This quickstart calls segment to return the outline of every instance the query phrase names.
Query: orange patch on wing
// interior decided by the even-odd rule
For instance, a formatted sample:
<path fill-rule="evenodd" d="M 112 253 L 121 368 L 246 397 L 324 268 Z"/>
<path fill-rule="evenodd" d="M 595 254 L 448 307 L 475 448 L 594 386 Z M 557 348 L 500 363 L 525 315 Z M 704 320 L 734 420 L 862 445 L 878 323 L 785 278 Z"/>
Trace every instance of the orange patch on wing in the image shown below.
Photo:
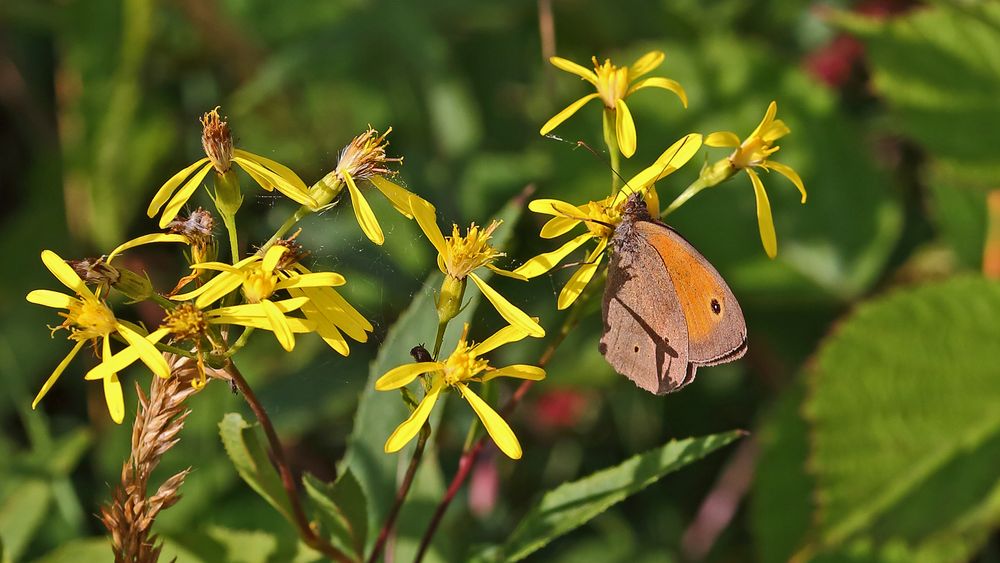
<path fill-rule="evenodd" d="M 726 314 L 725 307 L 724 291 L 700 255 L 677 234 L 660 225 L 649 222 L 641 222 L 636 225 L 638 230 L 661 257 L 671 279 L 687 324 L 689 341 L 702 342 L 710 336 Z"/>

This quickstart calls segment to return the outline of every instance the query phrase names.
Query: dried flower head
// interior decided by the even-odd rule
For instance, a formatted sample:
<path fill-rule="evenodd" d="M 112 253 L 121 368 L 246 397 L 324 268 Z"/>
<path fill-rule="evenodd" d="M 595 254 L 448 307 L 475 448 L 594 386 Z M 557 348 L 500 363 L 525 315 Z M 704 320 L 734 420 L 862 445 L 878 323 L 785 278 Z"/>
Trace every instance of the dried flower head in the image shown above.
<path fill-rule="evenodd" d="M 227 122 L 220 117 L 218 111 L 220 106 L 216 106 L 214 109 L 204 114 L 200 121 L 202 125 L 202 145 L 205 153 L 218 173 L 225 174 L 230 169 L 233 152 L 233 137 Z"/>
<path fill-rule="evenodd" d="M 355 180 L 367 180 L 376 175 L 394 177 L 398 172 L 387 167 L 391 164 L 402 164 L 404 157 L 388 157 L 385 150 L 389 145 L 387 137 L 392 130 L 391 126 L 381 135 L 369 125 L 368 129 L 362 134 L 357 136 L 346 146 L 341 150 L 335 171 L 344 181 L 349 176 Z"/>

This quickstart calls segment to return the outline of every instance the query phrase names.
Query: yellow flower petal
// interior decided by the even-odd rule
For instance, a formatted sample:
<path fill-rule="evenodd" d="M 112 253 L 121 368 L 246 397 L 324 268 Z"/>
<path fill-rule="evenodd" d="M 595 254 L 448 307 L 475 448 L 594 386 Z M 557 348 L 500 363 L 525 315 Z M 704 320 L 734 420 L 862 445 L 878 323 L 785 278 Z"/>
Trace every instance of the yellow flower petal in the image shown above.
<path fill-rule="evenodd" d="M 419 375 L 444 368 L 444 364 L 437 362 L 419 362 L 415 363 L 405 364 L 392 369 L 387 372 L 376 381 L 375 386 L 376 390 L 383 391 L 397 389 L 406 385 L 413 381 Z"/>
<path fill-rule="evenodd" d="M 763 164 L 765 168 L 773 170 L 781 174 L 790 180 L 794 184 L 801 194 L 801 202 L 802 204 L 806 203 L 807 195 L 803 182 L 797 172 L 790 167 L 781 163 L 771 161 L 768 161 Z"/>
<path fill-rule="evenodd" d="M 592 93 L 581 98 L 575 101 L 559 112 L 545 123 L 540 130 L 540 135 L 545 135 L 553 130 L 564 121 L 570 117 L 590 101 L 599 97 L 599 93 Z"/>
<path fill-rule="evenodd" d="M 211 166 L 208 158 L 204 157 L 195 162 L 174 175 L 158 189 L 147 209 L 147 216 L 152 218 L 169 199 L 179 185 L 186 179 L 200 166 L 204 165 L 206 169 Z"/>
<path fill-rule="evenodd" d="M 777 253 L 777 244 L 775 231 L 771 212 L 768 197 L 761 181 L 756 172 L 749 168 L 744 169 L 750 177 L 753 185 L 755 194 L 758 223 L 762 243 L 768 256 L 773 259 Z"/>
<path fill-rule="evenodd" d="M 416 196 L 411 196 L 409 199 L 411 209 L 414 217 L 421 229 L 437 251 L 439 256 L 447 258 L 448 254 L 448 247 L 441 231 L 437 224 L 436 213 L 435 207 L 428 202 Z"/>
<path fill-rule="evenodd" d="M 112 374 L 107 377 L 103 378 L 103 387 L 106 401 L 110 416 L 115 423 L 120 424 L 123 422 L 125 411 L 122 387 L 117 374 Z"/>
<path fill-rule="evenodd" d="M 437 385 L 428 392 L 411 414 L 408 419 L 399 425 L 392 433 L 387 440 L 384 446 L 385 453 L 393 453 L 399 450 L 415 437 L 427 419 L 435 404 L 444 385 Z"/>
<path fill-rule="evenodd" d="M 328 346 L 335 351 L 345 357 L 349 356 L 350 350 L 346 340 L 343 335 L 334 323 L 330 322 L 319 310 L 312 302 L 303 305 L 301 309 L 306 318 L 314 324 L 316 328 L 315 331 Z"/>
<path fill-rule="evenodd" d="M 458 384 L 456 386 L 483 423 L 488 433 L 500 449 L 509 457 L 513 459 L 519 459 L 522 455 L 521 447 L 515 435 L 507 423 L 484 401 L 463 384 Z"/>
<path fill-rule="evenodd" d="M 650 166 L 633 177 L 627 183 L 633 190 L 638 191 L 642 190 L 677 170 L 691 159 L 698 151 L 702 143 L 702 134 L 692 133 L 681 138 L 663 152 L 659 158 Z M 616 196 L 615 205 L 628 195 L 622 189 Z"/>
<path fill-rule="evenodd" d="M 546 239 L 555 238 L 560 236 L 568 232 L 581 222 L 579 219 L 575 219 L 564 217 L 553 217 L 545 223 L 540 231 L 539 236 Z"/>
<path fill-rule="evenodd" d="M 289 290 L 292 295 L 301 294 L 307 296 L 310 300 L 327 319 L 354 340 L 361 342 L 367 342 L 367 333 L 373 330 L 372 324 L 352 306 L 337 292 L 331 288 L 305 288 Z"/>
<path fill-rule="evenodd" d="M 516 364 L 489 371 L 483 376 L 482 381 L 485 382 L 498 377 L 511 377 L 528 380 L 537 381 L 543 380 L 546 374 L 544 369 L 532 365 Z"/>
<path fill-rule="evenodd" d="M 308 189 L 304 182 L 294 171 L 280 163 L 271 159 L 240 149 L 234 149 L 233 154 L 239 157 L 256 162 L 270 169 L 280 176 L 294 187 L 304 192 Z"/>
<path fill-rule="evenodd" d="M 172 221 L 198 188 L 205 177 L 212 168 L 212 166 L 209 162 L 189 178 L 186 182 L 173 196 L 169 201 L 164 208 L 158 224 L 160 228 L 166 228 L 168 224 Z"/>
<path fill-rule="evenodd" d="M 513 271 L 527 278 L 533 278 L 543 274 L 549 271 L 558 264 L 570 254 L 592 238 L 592 234 L 588 232 L 571 239 L 556 250 L 541 254 L 530 259 Z"/>
<path fill-rule="evenodd" d="M 172 296 L 171 299 L 175 301 L 184 301 L 196 298 L 195 304 L 199 309 L 203 309 L 240 287 L 243 281 L 242 273 L 222 272 L 211 279 L 200 287 L 186 293 Z"/>
<path fill-rule="evenodd" d="M 409 196 L 419 197 L 395 183 L 381 176 L 376 175 L 368 179 L 392 204 L 396 210 L 411 220 L 413 215 L 409 205 Z"/>
<path fill-rule="evenodd" d="M 244 304 L 213 309 L 206 312 L 206 316 L 212 318 L 226 316 L 240 316 L 267 317 L 267 313 L 258 302 L 257 304 Z M 296 310 L 310 301 L 307 297 L 293 297 L 293 298 L 277 301 L 268 301 L 282 313 L 288 313 Z"/>
<path fill-rule="evenodd" d="M 284 314 L 279 310 L 275 304 L 265 298 L 259 303 L 266 316 L 278 342 L 285 350 L 291 352 L 294 348 L 294 335 L 285 318 Z"/>
<path fill-rule="evenodd" d="M 313 287 L 335 287 L 344 285 L 346 281 L 344 277 L 333 272 L 318 272 L 291 276 L 279 282 L 275 287 L 276 290 L 292 288 Z"/>
<path fill-rule="evenodd" d="M 112 420 L 119 424 L 124 420 L 124 403 L 122 389 L 117 373 L 109 373 L 103 380 L 103 387 L 106 401 Z M 107 361 L 112 357 L 110 345 L 110 339 L 106 337 L 103 341 L 102 349 L 102 360 Z"/>
<path fill-rule="evenodd" d="M 305 190 L 295 186 L 276 172 L 250 159 L 234 156 L 232 161 L 239 164 L 261 187 L 268 191 L 276 188 L 283 194 L 300 204 L 313 208 L 317 207 L 318 203 Z"/>
<path fill-rule="evenodd" d="M 569 60 L 559 57 L 554 56 L 549 58 L 549 62 L 561 70 L 562 70 L 578 76 L 596 86 L 597 84 L 597 76 L 595 72 Z"/>
<path fill-rule="evenodd" d="M 288 249 L 284 246 L 278 245 L 272 245 L 266 252 L 262 260 L 261 268 L 265 273 L 270 274 L 274 271 L 283 256 Z"/>
<path fill-rule="evenodd" d="M 68 295 L 58 292 L 44 289 L 42 290 L 33 290 L 26 296 L 26 300 L 35 304 L 56 308 L 68 309 L 71 303 L 77 300 Z"/>
<path fill-rule="evenodd" d="M 167 329 L 160 329 L 151 334 L 146 337 L 142 336 L 123 324 L 119 323 L 115 326 L 119 334 L 124 337 L 131 347 L 135 349 L 139 357 L 150 369 L 154 374 L 162 378 L 168 378 L 170 375 L 170 369 L 161 352 L 157 350 L 153 343 L 158 341 L 167 334 Z"/>
<path fill-rule="evenodd" d="M 776 119 L 770 123 L 767 127 L 760 131 L 760 137 L 770 144 L 791 132 L 787 125 L 781 119 Z"/>
<path fill-rule="evenodd" d="M 520 327 L 529 333 L 529 335 L 540 338 L 545 336 L 545 332 L 539 324 L 526 314 L 493 289 L 475 273 L 470 273 L 469 276 L 485 297 L 491 302 L 502 317 L 512 324 Z"/>
<path fill-rule="evenodd" d="M 473 346 L 472 351 L 476 356 L 481 356 L 497 348 L 507 344 L 519 341 L 529 336 L 529 333 L 520 326 L 512 325 L 508 325 L 495 333 L 479 344 Z"/>
<path fill-rule="evenodd" d="M 131 240 L 124 243 L 115 248 L 108 256 L 106 260 L 109 263 L 119 254 L 125 251 L 145 244 L 174 242 L 188 244 L 190 241 L 186 236 L 178 234 L 156 233 L 144 235 Z"/>
<path fill-rule="evenodd" d="M 587 262 L 582 265 L 571 277 L 560 293 L 557 300 L 557 309 L 563 310 L 570 306 L 577 298 L 594 276 L 603 257 L 607 243 L 607 239 L 601 239 L 597 246 L 587 258 Z"/>
<path fill-rule="evenodd" d="M 616 136 L 622 155 L 629 159 L 635 153 L 637 141 L 634 123 L 629 110 L 623 99 L 618 99 L 616 102 Z"/>
<path fill-rule="evenodd" d="M 661 51 L 655 50 L 645 54 L 634 62 L 629 68 L 629 79 L 631 80 L 648 73 L 661 65 L 666 55 Z"/>
<path fill-rule="evenodd" d="M 31 404 L 33 410 L 37 405 L 55 383 L 68 366 L 72 360 L 86 342 L 85 340 L 79 340 L 70 351 L 58 365 L 43 385 Z"/>
<path fill-rule="evenodd" d="M 208 319 L 209 324 L 218 325 L 235 325 L 254 328 L 268 331 L 272 331 L 272 326 L 268 318 L 262 315 L 221 315 L 212 317 Z M 292 333 L 297 334 L 304 334 L 318 331 L 318 325 L 314 320 L 285 316 L 285 321 Z"/>
<path fill-rule="evenodd" d="M 777 109 L 776 102 L 772 101 L 769 105 L 764 117 L 755 130 L 751 133 L 750 138 L 759 136 L 762 131 L 769 126 L 774 119 Z"/>
<path fill-rule="evenodd" d="M 64 285 L 78 294 L 89 299 L 96 300 L 96 296 L 94 295 L 75 271 L 60 257 L 56 253 L 49 250 L 43 250 L 41 254 L 41 259 L 48 270 Z"/>
<path fill-rule="evenodd" d="M 532 211 L 537 213 L 553 215 L 565 217 L 578 221 L 585 221 L 589 220 L 589 216 L 578 207 L 564 201 L 553 199 L 537 199 L 530 202 L 528 207 Z"/>
<path fill-rule="evenodd" d="M 130 345 L 112 356 L 103 358 L 101 363 L 94 367 L 85 374 L 84 379 L 89 380 L 103 379 L 114 373 L 121 371 L 135 362 L 140 359 L 140 349 L 130 343 Z M 160 328 L 145 337 L 139 337 L 151 345 L 160 341 L 169 333 L 167 329 Z M 139 335 L 132 330 L 133 334 Z"/>
<path fill-rule="evenodd" d="M 678 81 L 661 77 L 650 77 L 639 81 L 632 85 L 628 91 L 628 95 L 644 88 L 652 87 L 664 89 L 672 92 L 676 94 L 682 103 L 683 107 L 688 108 L 688 99 L 685 91 Z"/>
<path fill-rule="evenodd" d="M 720 131 L 718 132 L 714 132 L 705 137 L 704 142 L 705 145 L 713 147 L 720 147 L 733 148 L 737 147 L 741 144 L 741 140 L 735 133 L 728 131 Z"/>
<path fill-rule="evenodd" d="M 354 211 L 359 224 L 362 230 L 371 241 L 378 245 L 384 244 L 384 235 L 370 206 L 356 185 L 351 175 L 345 169 L 342 173 L 349 190 Z"/>
<path fill-rule="evenodd" d="M 486 264 L 485 267 L 494 273 L 501 276 L 519 280 L 522 281 L 527 281 L 528 278 L 521 274 L 516 272 L 503 269 L 495 266 L 491 264 Z"/>
<path fill-rule="evenodd" d="M 193 270 L 206 270 L 228 272 L 242 275 L 242 270 L 239 266 L 239 264 L 233 265 L 227 263 L 211 261 L 212 262 L 203 262 L 191 264 L 189 268 Z M 253 257 L 249 260 L 255 260 L 257 257 Z"/>

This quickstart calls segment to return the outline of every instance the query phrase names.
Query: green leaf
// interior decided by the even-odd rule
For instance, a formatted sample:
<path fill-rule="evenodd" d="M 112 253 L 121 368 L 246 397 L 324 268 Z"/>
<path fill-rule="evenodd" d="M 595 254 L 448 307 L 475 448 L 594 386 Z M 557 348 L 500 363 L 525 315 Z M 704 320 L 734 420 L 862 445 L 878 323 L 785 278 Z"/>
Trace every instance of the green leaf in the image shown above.
<path fill-rule="evenodd" d="M 370 529 L 380 529 L 394 500 L 398 484 L 397 472 L 404 471 L 416 440 L 398 453 L 386 454 L 383 448 L 385 441 L 395 427 L 410 415 L 398 392 L 375 392 L 374 381 L 391 368 L 413 361 L 408 351 L 417 344 L 432 344 L 437 328 L 435 293 L 441 286 L 442 274 L 434 273 L 388 332 L 369 371 L 368 381 L 361 396 L 347 452 L 339 471 L 351 470 L 357 478 L 368 500 Z M 412 557 L 416 548 L 415 542 L 405 542 L 406 538 L 418 538 L 426 524 L 426 504 L 438 502 L 444 490 L 443 478 L 431 443 L 429 442 L 406 504 L 401 513 L 397 530 L 396 556 L 400 561 Z M 449 351 L 459 339 L 463 324 L 472 318 L 481 296 L 474 288 L 467 291 L 463 311 L 450 323 L 445 335 L 442 350 Z M 524 205 L 516 200 L 503 208 L 496 218 L 505 222 L 493 240 L 496 246 L 502 248 L 511 234 Z M 437 408 L 430 418 L 433 426 L 443 409 Z M 411 507 L 422 501 L 425 505 L 417 514 Z M 480 275 L 487 280 L 489 271 L 484 269 Z"/>
<path fill-rule="evenodd" d="M 817 497 L 820 505 L 814 550 L 836 546 L 857 537 L 879 549 L 903 550 L 916 558 L 948 553 L 948 559 L 965 559 L 984 541 L 991 527 L 1000 521 L 1000 489 L 995 461 L 1000 458 L 1000 388 L 995 359 L 1000 356 L 1000 284 L 979 278 L 961 278 L 895 293 L 860 307 L 823 346 L 816 359 L 806 411 L 813 428 L 812 467 L 817 479 Z"/>
<path fill-rule="evenodd" d="M 546 493 L 522 520 L 501 549 L 500 560 L 515 561 L 525 558 L 558 537 L 586 523 L 615 504 L 640 491 L 670 473 L 687 465 L 732 442 L 744 434 L 740 430 L 703 437 L 672 441 L 659 448 L 635 456 L 616 466 L 602 470 L 582 479 L 562 485 Z"/>
<path fill-rule="evenodd" d="M 781 396 L 776 404 L 767 412 L 758 431 L 754 433 L 760 448 L 760 456 L 757 464 L 750 507 L 750 520 L 759 559 L 763 563 L 788 561 L 806 537 L 814 509 L 812 501 L 813 479 L 806 471 L 806 461 L 808 454 L 808 427 L 800 412 L 805 393 L 803 384 L 796 384 Z"/>
<path fill-rule="evenodd" d="M 835 21 L 861 37 L 866 47 L 866 59 L 872 67 L 875 87 L 886 98 L 901 129 L 924 145 L 935 156 L 958 164 L 998 171 L 995 148 L 1000 142 L 1000 128 L 985 125 L 1000 122 L 1000 106 L 996 102 L 1000 94 L 1000 71 L 995 54 L 1000 51 L 1000 3 L 960 3 L 936 4 L 900 16 L 879 21 L 857 15 L 840 14 Z"/>
<path fill-rule="evenodd" d="M 307 494 L 321 514 L 325 532 L 330 538 L 332 543 L 346 553 L 353 553 L 359 561 L 363 560 L 368 528 L 367 502 L 360 484 L 349 469 L 341 474 L 333 484 L 325 483 L 310 474 L 305 474 L 303 480 Z"/>
<path fill-rule="evenodd" d="M 291 508 L 280 478 L 276 470 L 272 465 L 256 431 L 256 425 L 251 426 L 237 413 L 227 413 L 219 424 L 220 435 L 227 454 L 242 478 L 263 498 L 291 522 L 293 522 Z"/>
<path fill-rule="evenodd" d="M 26 480 L 18 485 L 5 497 L 0 505 L 0 536 L 3 540 L 4 546 L 3 551 L 4 561 L 17 561 L 41 527 L 49 511 L 52 495 L 50 484 L 40 480 Z"/>
<path fill-rule="evenodd" d="M 111 543 L 108 537 L 100 536 L 75 539 L 60 546 L 35 561 L 35 563 L 78 563 L 82 561 L 91 561 L 98 562 L 114 560 Z"/>

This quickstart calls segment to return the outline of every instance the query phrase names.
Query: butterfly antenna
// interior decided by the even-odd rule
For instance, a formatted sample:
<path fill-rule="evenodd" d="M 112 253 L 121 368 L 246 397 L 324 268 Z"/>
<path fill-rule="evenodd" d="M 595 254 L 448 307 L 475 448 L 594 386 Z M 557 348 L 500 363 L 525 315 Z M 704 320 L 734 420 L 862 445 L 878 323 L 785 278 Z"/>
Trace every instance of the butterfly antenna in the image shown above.
<path fill-rule="evenodd" d="M 575 142 L 569 141 L 553 134 L 548 134 L 544 136 L 550 139 L 568 144 L 573 146 L 574 150 L 582 147 L 588 151 L 607 166 L 618 179 L 622 182 L 623 186 L 627 187 L 631 190 L 634 191 L 628 183 L 612 165 L 608 157 L 592 148 L 589 144 L 582 140 L 578 140 Z"/>

